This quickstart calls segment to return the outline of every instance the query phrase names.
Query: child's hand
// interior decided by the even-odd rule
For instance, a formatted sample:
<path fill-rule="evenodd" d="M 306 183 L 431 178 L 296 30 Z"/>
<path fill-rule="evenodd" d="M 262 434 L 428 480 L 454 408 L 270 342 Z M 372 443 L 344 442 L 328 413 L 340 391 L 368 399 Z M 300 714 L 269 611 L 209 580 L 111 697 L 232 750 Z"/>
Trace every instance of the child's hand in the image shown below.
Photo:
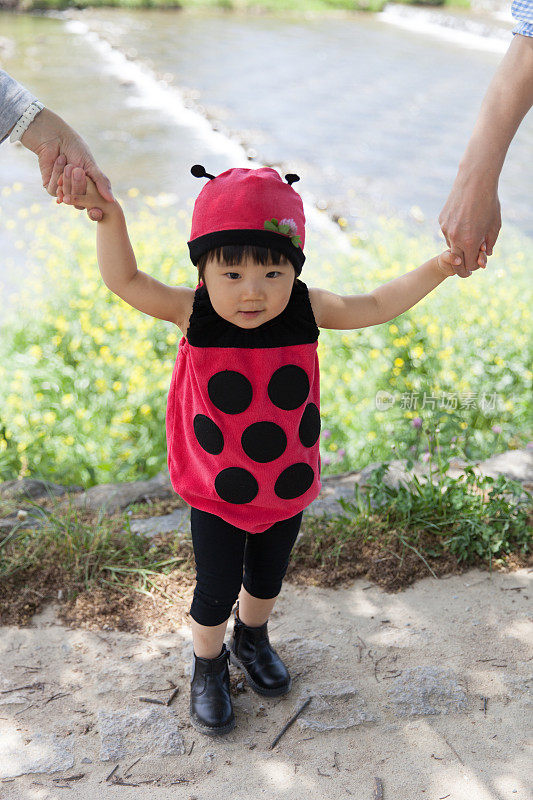
<path fill-rule="evenodd" d="M 437 257 L 437 262 L 440 269 L 447 277 L 452 275 L 457 274 L 457 268 L 462 264 L 462 259 L 457 255 L 453 255 L 449 249 Z M 486 244 L 482 243 L 479 252 L 477 262 L 482 269 L 486 268 L 487 263 L 486 248 Z"/>
<path fill-rule="evenodd" d="M 80 168 L 67 164 L 58 179 L 57 200 L 58 204 L 62 202 L 73 206 L 78 209 L 88 209 L 90 218 L 96 221 L 100 221 L 105 213 L 109 213 L 115 204 L 104 199 L 89 176 Z M 86 187 L 84 194 L 80 190 L 81 184 Z"/>

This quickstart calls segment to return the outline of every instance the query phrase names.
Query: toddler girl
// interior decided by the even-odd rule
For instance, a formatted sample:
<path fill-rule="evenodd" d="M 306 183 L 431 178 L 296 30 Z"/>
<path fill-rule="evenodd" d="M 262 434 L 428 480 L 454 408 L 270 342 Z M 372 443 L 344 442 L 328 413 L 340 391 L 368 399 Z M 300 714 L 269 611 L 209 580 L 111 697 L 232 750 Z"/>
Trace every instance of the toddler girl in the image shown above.
<path fill-rule="evenodd" d="M 268 640 L 267 621 L 280 591 L 305 508 L 320 494 L 320 412 L 318 346 L 319 328 L 350 330 L 384 323 L 409 309 L 451 275 L 459 261 L 448 250 L 414 270 L 366 294 L 342 296 L 320 288 L 309 288 L 299 277 L 304 263 L 305 221 L 302 199 L 292 186 L 299 176 L 288 174 L 283 180 L 273 168 L 230 169 L 215 177 L 196 164 L 192 175 L 208 179 L 195 201 L 189 249 L 200 279 L 195 289 L 165 285 L 137 269 L 121 207 L 102 198 L 89 178 L 84 196 L 70 196 L 72 166 L 65 167 L 61 199 L 80 208 L 100 207 L 104 216 L 97 226 L 97 256 L 104 283 L 116 294 L 141 311 L 176 324 L 182 332 L 168 396 L 166 422 L 169 473 L 174 490 L 191 506 L 190 520 L 196 567 L 196 583 L 190 611 L 193 642 L 193 657 L 190 690 L 190 718 L 195 729 L 212 736 L 233 730 L 235 721 L 230 694 L 228 661 L 243 670 L 253 691 L 273 698 L 291 689 L 290 673 Z M 235 600 L 233 631 L 228 650 L 223 640 Z M 486 266 L 486 254 L 480 251 L 478 264 Z"/>

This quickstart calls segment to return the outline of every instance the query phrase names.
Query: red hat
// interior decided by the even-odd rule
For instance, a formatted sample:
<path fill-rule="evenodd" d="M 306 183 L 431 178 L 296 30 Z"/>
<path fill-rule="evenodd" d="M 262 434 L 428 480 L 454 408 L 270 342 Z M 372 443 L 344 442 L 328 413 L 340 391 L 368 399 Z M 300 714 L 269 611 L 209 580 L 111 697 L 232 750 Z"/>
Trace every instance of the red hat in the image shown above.
<path fill-rule="evenodd" d="M 305 259 L 303 249 L 305 238 L 305 218 L 302 200 L 291 184 L 299 180 L 299 176 L 292 174 L 286 175 L 287 184 L 274 169 L 266 167 L 256 169 L 242 168 L 232 168 L 215 177 L 207 173 L 202 165 L 196 165 L 191 168 L 193 176 L 211 178 L 199 194 L 195 202 L 192 219 L 191 237 L 188 243 L 191 260 L 196 265 L 200 256 L 210 250 L 225 245 L 259 245 L 282 253 L 290 260 L 299 276 Z"/>

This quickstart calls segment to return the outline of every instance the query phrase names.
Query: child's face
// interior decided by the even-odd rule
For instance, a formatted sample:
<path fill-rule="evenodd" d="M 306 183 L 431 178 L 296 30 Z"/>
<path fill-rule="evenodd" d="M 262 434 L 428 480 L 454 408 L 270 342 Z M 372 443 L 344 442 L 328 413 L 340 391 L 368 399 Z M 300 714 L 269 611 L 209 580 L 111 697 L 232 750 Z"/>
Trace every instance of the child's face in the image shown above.
<path fill-rule="evenodd" d="M 288 260 L 284 260 L 278 265 L 263 265 L 245 258 L 239 265 L 228 266 L 222 261 L 211 258 L 205 266 L 204 279 L 214 310 L 224 319 L 242 328 L 249 329 L 257 327 L 280 314 L 288 304 L 295 279 L 295 269 Z M 246 311 L 256 311 L 260 313 L 247 314 Z"/>

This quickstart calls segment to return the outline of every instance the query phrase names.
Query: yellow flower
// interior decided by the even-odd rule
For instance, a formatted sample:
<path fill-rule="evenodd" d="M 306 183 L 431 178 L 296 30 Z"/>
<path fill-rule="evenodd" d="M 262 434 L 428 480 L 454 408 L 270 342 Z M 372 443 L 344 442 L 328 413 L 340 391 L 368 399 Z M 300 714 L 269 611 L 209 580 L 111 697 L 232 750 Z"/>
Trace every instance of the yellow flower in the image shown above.
<path fill-rule="evenodd" d="M 52 424 L 56 419 L 56 415 L 54 412 L 48 411 L 43 414 L 43 421 L 48 425 Z"/>
<path fill-rule="evenodd" d="M 411 351 L 413 358 L 419 358 L 424 354 L 424 350 L 423 345 L 419 344 L 417 344 Z"/>
<path fill-rule="evenodd" d="M 443 329 L 443 337 L 446 342 L 449 339 L 453 336 L 453 332 L 452 328 L 447 325 L 445 325 Z"/>
<path fill-rule="evenodd" d="M 374 348 L 370 350 L 370 357 L 374 359 L 378 357 L 380 355 L 380 351 L 378 349 Z"/>
<path fill-rule="evenodd" d="M 468 424 L 464 421 L 460 423 L 460 424 L 461 429 L 465 430 L 468 426 Z"/>
<path fill-rule="evenodd" d="M 394 364 L 397 367 L 402 367 L 404 364 L 404 360 L 401 358 L 399 357 L 395 359 Z"/>
<path fill-rule="evenodd" d="M 389 327 L 389 332 L 393 334 L 398 333 L 399 329 L 398 328 L 395 324 L 391 324 Z"/>
<path fill-rule="evenodd" d="M 73 394 L 69 393 L 70 394 L 66 394 L 61 398 L 61 402 L 63 406 L 68 407 L 72 405 L 73 405 L 74 398 Z"/>
<path fill-rule="evenodd" d="M 107 386 L 106 381 L 102 378 L 97 378 L 94 384 L 98 391 L 103 392 Z"/>
<path fill-rule="evenodd" d="M 32 345 L 29 350 L 29 354 L 34 358 L 38 360 L 42 357 L 42 348 L 38 345 Z"/>
<path fill-rule="evenodd" d="M 146 415 L 148 415 L 151 411 L 151 409 L 149 405 L 147 404 L 142 404 L 140 408 L 140 410 L 141 414 Z"/>
<path fill-rule="evenodd" d="M 376 438 L 376 432 L 374 431 L 369 431 L 367 435 L 367 439 L 370 440 L 375 440 Z"/>
<path fill-rule="evenodd" d="M 75 416 L 78 418 L 82 418 L 86 417 L 88 413 L 86 409 L 82 408 L 77 408 L 75 412 Z"/>
<path fill-rule="evenodd" d="M 115 381 L 112 385 L 113 390 L 116 392 L 118 392 L 122 387 L 122 383 L 119 381 Z"/>

